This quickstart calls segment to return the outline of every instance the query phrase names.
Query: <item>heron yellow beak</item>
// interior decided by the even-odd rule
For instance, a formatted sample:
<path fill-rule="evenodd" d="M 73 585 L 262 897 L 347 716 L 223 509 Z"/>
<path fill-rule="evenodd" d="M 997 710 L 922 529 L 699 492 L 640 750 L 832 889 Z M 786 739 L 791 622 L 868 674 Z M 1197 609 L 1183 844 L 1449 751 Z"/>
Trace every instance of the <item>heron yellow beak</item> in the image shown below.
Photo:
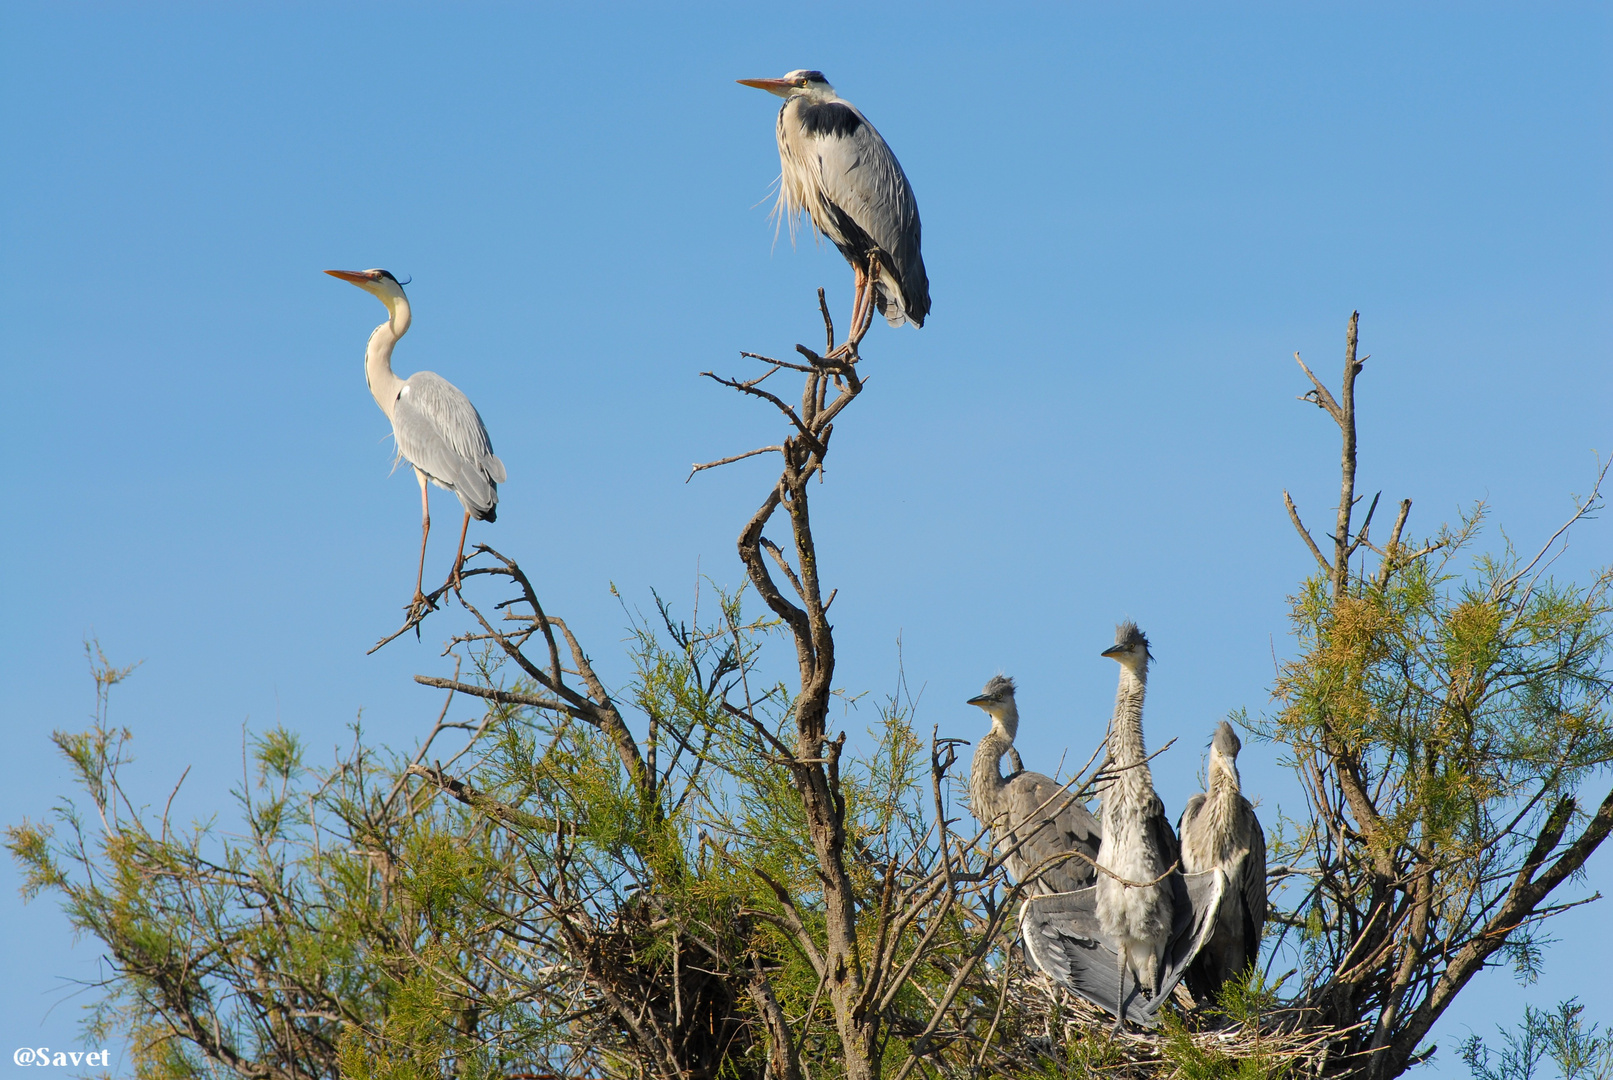
<path fill-rule="evenodd" d="M 328 270 L 323 271 L 329 275 L 356 285 L 363 287 L 370 283 L 373 279 L 369 274 L 362 272 L 355 272 L 339 270 Z"/>
<path fill-rule="evenodd" d="M 978 706 L 984 706 L 993 700 L 985 695 L 980 695 L 966 700 L 966 704 Z"/>
<path fill-rule="evenodd" d="M 1115 645 L 1102 651 L 1099 656 L 1106 657 L 1114 657 L 1125 651 L 1127 647 L 1122 645 Z"/>
<path fill-rule="evenodd" d="M 798 85 L 792 80 L 780 78 L 773 78 L 769 79 L 740 79 L 735 81 L 739 84 L 762 89 L 779 96 L 785 96 Z"/>

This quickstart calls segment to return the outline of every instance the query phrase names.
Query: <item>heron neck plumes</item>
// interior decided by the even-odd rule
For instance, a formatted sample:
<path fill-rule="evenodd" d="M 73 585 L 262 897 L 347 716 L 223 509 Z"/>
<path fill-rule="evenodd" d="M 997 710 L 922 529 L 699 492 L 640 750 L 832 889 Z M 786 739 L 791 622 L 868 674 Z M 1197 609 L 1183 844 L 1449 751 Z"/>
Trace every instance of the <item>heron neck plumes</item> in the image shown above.
<path fill-rule="evenodd" d="M 1005 781 L 1001 774 L 1001 759 L 1010 747 L 1017 729 L 1017 709 L 1010 703 L 1002 715 L 993 714 L 991 727 L 978 743 L 971 767 L 969 782 L 971 804 L 979 815 L 993 804 L 989 796 L 1003 787 Z"/>
<path fill-rule="evenodd" d="M 1144 761 L 1146 757 L 1141 719 L 1146 690 L 1147 664 L 1146 658 L 1135 664 L 1122 662 L 1114 714 L 1109 735 L 1109 752 L 1113 766 L 1119 770 L 1113 782 L 1116 795 L 1131 796 L 1125 801 L 1140 800 L 1152 794 L 1151 772 Z M 1111 800 L 1105 798 L 1106 809 Z"/>
<path fill-rule="evenodd" d="M 401 297 L 383 299 L 389 311 L 389 320 L 373 330 L 366 349 L 365 372 L 368 386 L 379 407 L 390 421 L 403 380 L 396 376 L 391 367 L 391 356 L 396 343 L 408 331 L 411 321 L 411 313 L 407 300 Z"/>
<path fill-rule="evenodd" d="M 1212 748 L 1209 757 L 1206 801 L 1203 811 L 1208 820 L 1207 834 L 1212 837 L 1217 850 L 1208 852 L 1210 866 L 1230 859 L 1234 852 L 1234 823 L 1242 801 L 1240 780 L 1234 759 Z"/>

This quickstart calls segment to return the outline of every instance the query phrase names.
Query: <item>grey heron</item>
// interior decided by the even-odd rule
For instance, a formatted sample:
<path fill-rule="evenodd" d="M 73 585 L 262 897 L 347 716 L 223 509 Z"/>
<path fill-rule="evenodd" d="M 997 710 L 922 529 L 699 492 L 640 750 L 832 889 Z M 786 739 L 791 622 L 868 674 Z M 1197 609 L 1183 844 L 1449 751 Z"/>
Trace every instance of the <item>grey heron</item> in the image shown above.
<path fill-rule="evenodd" d="M 1058 858 L 1074 851 L 1095 860 L 1099 846 L 1099 824 L 1092 814 L 1061 785 L 1044 775 L 1019 769 L 1005 779 L 1000 772 L 1001 759 L 1017 735 L 1018 719 L 1014 681 L 1000 674 L 988 681 L 981 694 L 967 701 L 985 711 L 991 718 L 990 728 L 978 743 L 969 775 L 970 806 L 977 818 L 990 828 L 1000 849 L 1018 848 L 1004 860 L 1009 871 L 1033 893 L 1062 893 L 1091 885 L 1096 872 L 1091 863 L 1077 857 Z"/>
<path fill-rule="evenodd" d="M 328 270 L 324 272 L 369 292 L 385 305 L 390 316 L 371 333 L 365 355 L 365 378 L 376 402 L 391 423 L 398 455 L 412 466 L 421 489 L 422 535 L 419 572 L 411 612 L 430 605 L 422 589 L 425 554 L 430 525 L 427 481 L 456 494 L 465 511 L 458 551 L 448 582 L 458 589 L 470 519 L 496 520 L 497 484 L 506 480 L 505 465 L 494 455 L 481 417 L 466 395 L 442 377 L 430 371 L 420 371 L 405 379 L 395 375 L 390 364 L 394 347 L 411 326 L 411 309 L 400 282 L 385 269 L 371 269 L 363 271 Z"/>
<path fill-rule="evenodd" d="M 1219 868 L 1227 877 L 1229 889 L 1210 938 L 1187 972 L 1188 987 L 1196 998 L 1207 999 L 1256 960 L 1267 909 L 1266 872 L 1266 848 L 1263 831 L 1252 805 L 1242 794 L 1236 760 L 1242 744 L 1230 723 L 1221 721 L 1209 747 L 1206 793 L 1194 795 L 1188 802 L 1179 823 L 1183 872 L 1190 873 Z"/>
<path fill-rule="evenodd" d="M 857 108 L 839 97 L 820 71 L 801 69 L 775 79 L 738 79 L 742 85 L 763 89 L 785 99 L 776 124 L 781 167 L 778 213 L 790 219 L 792 232 L 797 213 L 807 212 L 816 230 L 831 240 L 855 270 L 855 296 L 846 347 L 854 351 L 866 330 L 875 306 L 893 328 L 909 321 L 921 327 L 930 309 L 929 287 L 921 252 L 921 223 L 908 179 L 885 141 Z"/>
<path fill-rule="evenodd" d="M 1116 1009 L 1116 1028 L 1123 1026 L 1125 1015 L 1125 976 L 1129 969 L 1139 988 L 1146 984 L 1151 998 L 1159 999 L 1167 948 L 1177 924 L 1177 898 L 1169 876 L 1179 860 L 1178 842 L 1152 784 L 1143 741 L 1142 716 L 1150 652 L 1147 638 L 1132 621 L 1117 626 L 1115 644 L 1101 653 L 1120 663 L 1119 687 L 1109 734 L 1110 769 L 1115 773 L 1102 798 L 1100 865 L 1111 872 L 1097 876 L 1096 913 L 1099 924 L 1116 947 L 1119 1002 Z"/>
<path fill-rule="evenodd" d="M 1030 897 L 1022 903 L 1019 918 L 1021 938 L 1029 961 L 1060 984 L 1120 1018 L 1151 1028 L 1159 1023 L 1159 1010 L 1209 937 L 1226 888 L 1224 875 L 1217 869 L 1198 874 L 1172 874 L 1166 879 L 1173 896 L 1173 923 L 1156 992 L 1150 997 L 1124 993 L 1124 965 L 1117 943 L 1103 927 L 1097 915 L 1097 885 L 1075 891 Z"/>

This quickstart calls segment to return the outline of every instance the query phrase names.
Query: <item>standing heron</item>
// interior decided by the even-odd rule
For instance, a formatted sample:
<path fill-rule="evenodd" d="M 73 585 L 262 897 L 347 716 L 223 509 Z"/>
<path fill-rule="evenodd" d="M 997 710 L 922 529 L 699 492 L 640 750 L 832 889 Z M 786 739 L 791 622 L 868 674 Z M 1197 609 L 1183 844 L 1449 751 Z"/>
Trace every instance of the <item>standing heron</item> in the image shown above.
<path fill-rule="evenodd" d="M 1058 983 L 1115 1015 L 1117 1030 L 1128 1020 L 1148 1028 L 1159 1025 L 1159 1010 L 1209 940 L 1227 888 L 1225 874 L 1218 868 L 1188 875 L 1171 871 L 1178 858 L 1176 840 L 1153 788 L 1142 740 L 1141 715 L 1150 658 L 1147 640 L 1132 623 L 1117 628 L 1116 645 L 1103 653 L 1119 661 L 1122 668 L 1104 772 L 1111 777 L 1103 797 L 1098 862 L 1102 868 L 1090 888 L 1028 897 L 1022 905 L 1018 924 L 1028 960 Z M 1132 993 L 1126 993 L 1126 971 L 1132 971 Z M 1138 992 L 1145 983 L 1151 988 L 1147 995 Z"/>
<path fill-rule="evenodd" d="M 1017 733 L 1018 720 L 1014 681 L 999 674 L 986 683 L 982 693 L 966 702 L 984 710 L 991 717 L 991 726 L 978 744 L 969 776 L 970 805 L 976 817 L 989 827 L 1000 850 L 1015 849 L 1004 857 L 1009 872 L 1033 894 L 1069 892 L 1092 884 L 1096 871 L 1088 860 L 1097 858 L 1100 840 L 1099 822 L 1065 787 L 1044 775 L 1019 769 L 1004 779 L 999 766 Z M 1068 856 L 1077 851 L 1087 859 Z"/>
<path fill-rule="evenodd" d="M 917 206 L 904 171 L 884 140 L 857 108 L 839 97 L 820 71 L 795 70 L 780 78 L 738 80 L 741 84 L 766 90 L 785 99 L 777 119 L 777 139 L 781 162 L 778 214 L 791 220 L 792 234 L 797 213 L 807 211 L 816 230 L 829 238 L 852 266 L 855 278 L 854 306 L 845 347 L 853 351 L 869 326 L 875 306 L 893 328 L 909 321 L 921 327 L 930 308 L 928 281 L 921 253 L 921 227 Z"/>
<path fill-rule="evenodd" d="M 371 333 L 365 355 L 366 381 L 376 402 L 392 424 L 397 453 L 412 466 L 420 486 L 422 505 L 422 542 L 416 591 L 409 607 L 411 613 L 431 606 L 422 589 L 423 570 L 430 523 L 427 480 L 457 495 L 465 511 L 458 552 L 448 583 L 460 587 L 466 537 L 471 517 L 491 522 L 496 520 L 497 484 L 507 480 L 504 465 L 493 453 L 482 418 L 465 394 L 437 374 L 424 370 L 402 380 L 391 369 L 393 348 L 411 326 L 411 309 L 400 282 L 386 269 L 359 271 L 326 270 L 328 274 L 364 289 L 385 304 L 390 317 Z"/>
<path fill-rule="evenodd" d="M 1209 939 L 1187 971 L 1188 986 L 1194 997 L 1204 1001 L 1257 960 L 1267 908 L 1266 875 L 1266 847 L 1262 828 L 1250 802 L 1242 795 L 1236 759 L 1242 745 L 1230 723 L 1220 721 L 1210 746 L 1206 793 L 1193 796 L 1188 802 L 1179 823 L 1183 872 L 1194 873 L 1219 868 L 1227 877 L 1229 890 Z"/>
<path fill-rule="evenodd" d="M 1118 625 L 1115 644 L 1101 654 L 1119 661 L 1121 669 L 1115 709 L 1109 735 L 1110 768 L 1115 773 L 1102 799 L 1102 842 L 1098 856 L 1099 865 L 1111 872 L 1097 876 L 1096 913 L 1100 926 L 1115 945 L 1118 956 L 1119 1001 L 1116 1011 L 1116 1031 L 1124 1025 L 1125 977 L 1129 969 L 1138 987 L 1146 985 L 1152 998 L 1160 997 L 1166 950 L 1174 934 L 1177 914 L 1174 884 L 1169 879 L 1179 860 L 1178 842 L 1152 784 L 1142 734 L 1142 714 L 1150 654 L 1147 638 L 1132 621 Z"/>

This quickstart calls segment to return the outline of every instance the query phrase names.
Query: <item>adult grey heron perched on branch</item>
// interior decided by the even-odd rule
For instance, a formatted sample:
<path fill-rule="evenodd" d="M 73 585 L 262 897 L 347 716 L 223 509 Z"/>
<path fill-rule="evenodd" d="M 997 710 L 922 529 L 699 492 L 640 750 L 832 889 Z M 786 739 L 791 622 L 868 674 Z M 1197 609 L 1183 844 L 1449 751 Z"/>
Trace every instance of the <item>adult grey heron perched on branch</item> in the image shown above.
<path fill-rule="evenodd" d="M 493 453 L 484 423 L 466 394 L 435 373 L 423 370 L 403 380 L 392 371 L 391 358 L 395 346 L 411 325 L 411 309 L 400 282 L 385 269 L 359 271 L 326 270 L 327 274 L 355 285 L 377 297 L 386 306 L 390 317 L 372 332 L 365 353 L 365 375 L 372 395 L 391 423 L 398 455 L 412 466 L 420 486 L 422 505 L 422 542 L 415 594 L 409 606 L 411 613 L 430 604 L 422 590 L 424 561 L 430 526 L 427 480 L 457 495 L 465 511 L 458 552 L 448 583 L 459 587 L 466 537 L 471 517 L 492 522 L 496 519 L 497 484 L 506 480 L 505 466 Z"/>
<path fill-rule="evenodd" d="M 1018 719 L 1014 681 L 999 674 L 986 683 L 982 693 L 966 702 L 984 710 L 991 718 L 990 730 L 979 741 L 969 776 L 970 806 L 977 818 L 990 828 L 1000 849 L 1016 849 L 1004 859 L 1008 870 L 1033 894 L 1067 892 L 1092 884 L 1096 872 L 1090 861 L 1098 855 L 1100 832 L 1098 821 L 1064 786 L 1041 774 L 1020 769 L 1004 779 L 999 765 L 1017 733 Z M 1088 857 L 1069 856 L 1072 851 Z"/>
<path fill-rule="evenodd" d="M 1196 998 L 1206 999 L 1257 960 L 1268 901 L 1266 886 L 1266 847 L 1262 828 L 1250 802 L 1242 795 L 1236 760 L 1242 744 L 1229 722 L 1221 721 L 1210 744 L 1206 793 L 1193 796 L 1188 802 L 1179 823 L 1183 871 L 1190 873 L 1219 868 L 1227 876 L 1229 888 L 1210 938 L 1187 972 L 1188 987 Z"/>
<path fill-rule="evenodd" d="M 884 140 L 857 108 L 839 97 L 820 71 L 796 70 L 778 79 L 738 79 L 741 84 L 762 89 L 786 99 L 777 119 L 777 139 L 781 162 L 778 214 L 789 218 L 793 235 L 795 216 L 805 209 L 816 229 L 831 240 L 855 270 L 855 300 L 845 348 L 854 353 L 877 307 L 893 328 L 909 321 L 921 327 L 930 309 L 928 281 L 921 253 L 921 226 L 916 203 L 904 171 Z"/>

